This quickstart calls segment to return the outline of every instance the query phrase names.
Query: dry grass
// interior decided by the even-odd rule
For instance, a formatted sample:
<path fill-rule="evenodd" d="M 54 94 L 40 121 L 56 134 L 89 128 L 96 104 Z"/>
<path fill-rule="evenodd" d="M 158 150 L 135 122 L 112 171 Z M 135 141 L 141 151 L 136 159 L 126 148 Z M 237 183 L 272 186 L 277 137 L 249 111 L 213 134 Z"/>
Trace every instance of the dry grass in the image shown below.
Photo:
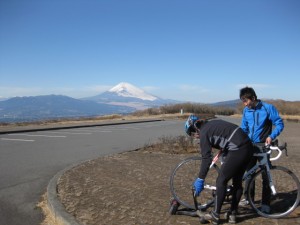
<path fill-rule="evenodd" d="M 197 140 L 187 136 L 186 136 L 181 135 L 176 137 L 166 136 L 161 137 L 156 144 L 152 145 L 147 145 L 147 144 L 142 148 L 138 150 L 151 153 L 152 152 L 157 152 L 171 154 L 179 154 L 198 153 L 199 151 L 199 140 Z"/>
<path fill-rule="evenodd" d="M 289 121 L 293 121 L 298 122 L 300 121 L 300 115 L 280 115 L 282 119 Z M 242 115 L 240 114 L 233 114 L 235 115 L 231 115 L 231 117 L 240 118 L 242 118 Z"/>
<path fill-rule="evenodd" d="M 46 194 L 47 193 L 43 194 L 41 201 L 37 204 L 37 207 L 41 208 L 41 209 L 43 213 L 44 219 L 40 225 L 63 225 L 63 224 L 56 220 L 50 209 L 48 208 L 48 204 Z"/>
<path fill-rule="evenodd" d="M 300 115 L 282 115 L 282 118 L 289 121 L 289 120 L 294 121 L 298 121 L 299 123 L 300 119 Z"/>

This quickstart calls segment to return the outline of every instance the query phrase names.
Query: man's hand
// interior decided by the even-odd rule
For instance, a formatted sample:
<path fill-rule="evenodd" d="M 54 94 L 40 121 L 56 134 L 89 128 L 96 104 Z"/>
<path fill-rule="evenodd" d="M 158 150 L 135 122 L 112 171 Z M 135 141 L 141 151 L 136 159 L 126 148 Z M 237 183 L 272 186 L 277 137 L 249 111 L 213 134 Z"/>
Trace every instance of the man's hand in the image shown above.
<path fill-rule="evenodd" d="M 271 137 L 267 137 L 265 143 L 267 145 L 271 145 L 272 141 L 272 138 Z"/>
<path fill-rule="evenodd" d="M 203 189 L 204 187 L 204 180 L 199 178 L 197 178 L 194 182 L 193 186 L 195 191 L 195 195 L 198 196 L 199 196 L 199 195 Z"/>

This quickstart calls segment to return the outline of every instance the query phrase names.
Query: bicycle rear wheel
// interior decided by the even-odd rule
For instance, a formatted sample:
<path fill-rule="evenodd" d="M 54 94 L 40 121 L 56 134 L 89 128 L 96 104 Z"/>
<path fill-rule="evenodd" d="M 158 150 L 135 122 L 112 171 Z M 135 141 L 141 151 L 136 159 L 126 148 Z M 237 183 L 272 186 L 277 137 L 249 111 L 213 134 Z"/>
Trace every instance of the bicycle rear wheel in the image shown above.
<path fill-rule="evenodd" d="M 170 179 L 170 189 L 173 196 L 180 204 L 190 209 L 195 209 L 194 198 L 193 200 L 192 189 L 193 183 L 198 176 L 200 168 L 202 161 L 202 157 L 191 157 L 184 160 L 178 164 L 172 172 Z M 210 169 L 205 180 L 205 186 L 199 197 L 197 197 L 198 205 L 198 209 L 204 210 L 213 204 L 214 200 L 216 179 L 218 175 L 219 169 L 217 165 L 214 165 L 214 167 Z"/>
<path fill-rule="evenodd" d="M 275 196 L 271 194 L 269 201 L 269 205 L 265 203 L 262 207 L 263 185 L 263 174 L 266 171 L 262 170 L 258 171 L 251 179 L 249 183 L 249 188 L 254 182 L 254 191 L 255 195 L 254 198 L 251 198 L 250 189 L 248 189 L 248 197 L 251 207 L 260 215 L 267 218 L 280 218 L 286 216 L 294 211 L 297 207 L 299 203 L 300 199 L 300 184 L 298 179 L 294 173 L 288 169 L 284 167 L 278 166 L 271 166 L 270 173 L 276 192 Z"/>

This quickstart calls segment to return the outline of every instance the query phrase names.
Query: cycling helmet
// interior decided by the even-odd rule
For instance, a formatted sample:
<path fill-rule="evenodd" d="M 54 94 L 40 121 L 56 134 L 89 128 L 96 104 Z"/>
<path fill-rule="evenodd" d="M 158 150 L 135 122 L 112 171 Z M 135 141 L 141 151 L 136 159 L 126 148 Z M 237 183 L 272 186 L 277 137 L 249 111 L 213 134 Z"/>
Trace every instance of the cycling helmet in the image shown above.
<path fill-rule="evenodd" d="M 186 135 L 187 133 L 190 137 L 191 133 L 196 132 L 196 129 L 194 125 L 197 120 L 198 120 L 200 119 L 196 116 L 192 114 L 193 115 L 190 115 L 185 123 L 185 129 Z"/>

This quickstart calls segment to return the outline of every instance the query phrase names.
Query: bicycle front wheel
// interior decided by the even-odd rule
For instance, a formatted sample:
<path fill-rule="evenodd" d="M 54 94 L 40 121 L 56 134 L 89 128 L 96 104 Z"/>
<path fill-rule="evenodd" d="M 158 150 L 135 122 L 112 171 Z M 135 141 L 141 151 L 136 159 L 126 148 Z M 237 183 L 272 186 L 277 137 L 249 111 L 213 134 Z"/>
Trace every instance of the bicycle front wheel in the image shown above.
<path fill-rule="evenodd" d="M 194 199 L 192 193 L 192 189 L 193 183 L 199 174 L 200 168 L 202 161 L 202 157 L 191 157 L 184 160 L 178 164 L 172 172 L 170 179 L 170 189 L 174 199 L 182 205 L 190 209 L 195 209 Z M 214 167 L 210 169 L 205 180 L 205 185 L 203 190 L 200 195 L 197 199 L 198 203 L 198 209 L 204 210 L 213 204 L 216 187 L 215 188 L 216 179 L 218 175 L 219 169 L 217 165 L 214 165 Z"/>
<path fill-rule="evenodd" d="M 270 173 L 271 177 L 276 193 L 275 195 L 271 193 L 271 190 L 269 186 L 268 179 L 266 175 L 266 171 L 262 170 L 258 171 L 251 179 L 249 183 L 248 187 L 254 186 L 254 197 L 251 197 L 251 191 L 249 187 L 248 190 L 248 197 L 251 207 L 260 215 L 267 218 L 280 218 L 286 216 L 294 211 L 297 207 L 299 203 L 300 199 L 300 185 L 299 180 L 293 172 L 288 169 L 284 167 L 278 166 L 273 166 L 270 169 Z"/>

